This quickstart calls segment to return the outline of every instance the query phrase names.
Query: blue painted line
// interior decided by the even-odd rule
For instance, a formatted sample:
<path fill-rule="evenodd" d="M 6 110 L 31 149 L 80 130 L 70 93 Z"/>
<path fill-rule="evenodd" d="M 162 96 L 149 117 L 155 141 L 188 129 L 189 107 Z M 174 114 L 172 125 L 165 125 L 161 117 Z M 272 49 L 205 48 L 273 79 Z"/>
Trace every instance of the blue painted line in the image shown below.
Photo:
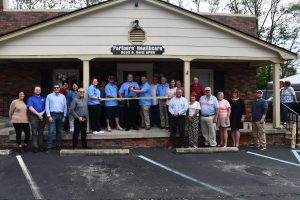
<path fill-rule="evenodd" d="M 260 154 L 248 151 L 246 152 L 249 154 L 250 154 L 265 158 L 281 162 L 283 163 L 292 165 L 300 167 L 300 164 L 295 163 L 279 159 L 272 157 L 267 156 Z"/>
<path fill-rule="evenodd" d="M 210 189 L 218 192 L 226 196 L 232 197 L 233 195 L 231 193 L 227 192 L 220 188 L 216 187 L 204 182 L 187 175 L 180 172 L 167 166 L 157 162 L 151 159 L 141 155 L 138 156 L 138 157 L 157 166 L 168 171 L 173 173 L 184 178 L 200 185 Z M 243 200 L 240 198 L 233 198 L 237 200 Z"/>
<path fill-rule="evenodd" d="M 299 157 L 300 150 L 292 150 L 292 152 L 297 159 L 300 164 L 300 155 Z"/>

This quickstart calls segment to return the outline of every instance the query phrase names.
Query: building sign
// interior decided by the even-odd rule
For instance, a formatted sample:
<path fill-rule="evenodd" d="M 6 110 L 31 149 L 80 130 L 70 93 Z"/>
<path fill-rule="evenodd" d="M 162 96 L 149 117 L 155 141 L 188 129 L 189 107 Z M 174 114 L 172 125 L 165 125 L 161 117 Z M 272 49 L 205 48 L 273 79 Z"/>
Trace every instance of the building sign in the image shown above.
<path fill-rule="evenodd" d="M 164 47 L 160 45 L 115 45 L 111 48 L 111 52 L 115 55 L 162 55 L 164 52 Z"/>

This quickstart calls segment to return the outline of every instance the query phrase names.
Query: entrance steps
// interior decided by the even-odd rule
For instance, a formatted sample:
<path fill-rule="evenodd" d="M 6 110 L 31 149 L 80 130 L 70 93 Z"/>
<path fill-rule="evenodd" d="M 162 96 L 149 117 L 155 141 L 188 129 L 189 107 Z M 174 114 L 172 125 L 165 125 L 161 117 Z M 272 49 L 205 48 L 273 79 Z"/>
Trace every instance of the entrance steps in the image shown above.
<path fill-rule="evenodd" d="M 167 148 L 169 145 L 169 140 L 170 134 L 167 130 L 154 127 L 149 130 L 141 129 L 138 131 L 133 130 L 127 131 L 123 131 L 113 130 L 112 132 L 108 132 L 103 129 L 106 132 L 103 134 L 99 134 L 95 135 L 91 134 L 92 133 L 87 134 L 87 138 L 89 147 L 97 149 L 106 148 L 118 148 L 122 149 L 129 148 L 143 148 L 150 147 Z M 0 117 L 0 149 L 10 148 L 14 148 L 16 145 L 16 137 L 14 129 L 10 123 L 9 123 L 7 118 Z M 290 132 L 285 129 L 273 129 L 271 124 L 267 124 L 265 129 L 267 137 L 268 144 L 279 145 L 283 145 L 285 144 L 290 145 Z M 245 126 L 243 126 L 247 128 L 241 130 L 241 138 L 240 145 L 245 146 L 249 145 L 251 140 L 251 134 L 252 132 L 250 124 L 246 122 Z M 62 136 L 63 144 L 66 148 L 72 148 L 72 134 L 70 134 L 63 132 Z M 45 128 L 44 137 L 45 143 L 47 139 L 48 130 L 47 132 L 47 125 Z M 230 129 L 229 132 L 229 141 L 228 146 L 231 146 L 231 142 Z M 186 145 L 188 138 L 186 132 Z M 219 141 L 219 137 L 217 132 L 217 141 Z M 24 139 L 24 132 L 22 135 L 22 139 Z M 52 138 L 55 140 L 55 133 Z M 81 146 L 80 140 L 78 146 Z"/>

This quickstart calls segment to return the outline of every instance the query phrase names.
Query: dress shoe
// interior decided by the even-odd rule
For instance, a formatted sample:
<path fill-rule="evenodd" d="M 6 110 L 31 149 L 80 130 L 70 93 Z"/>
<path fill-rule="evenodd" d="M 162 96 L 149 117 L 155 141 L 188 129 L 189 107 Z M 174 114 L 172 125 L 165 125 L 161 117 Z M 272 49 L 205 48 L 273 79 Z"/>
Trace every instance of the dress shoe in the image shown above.
<path fill-rule="evenodd" d="M 42 152 L 46 151 L 45 150 L 45 148 L 43 147 L 39 147 L 39 151 Z"/>
<path fill-rule="evenodd" d="M 62 145 L 56 145 L 56 149 L 60 150 L 64 148 L 64 146 Z"/>
<path fill-rule="evenodd" d="M 22 146 L 18 146 L 17 151 L 19 153 L 23 153 L 24 151 L 23 152 L 23 147 Z"/>
<path fill-rule="evenodd" d="M 125 131 L 129 131 L 130 129 L 131 128 L 126 128 Z"/>
<path fill-rule="evenodd" d="M 137 127 L 132 128 L 137 131 L 140 129 Z"/>
<path fill-rule="evenodd" d="M 28 152 L 28 145 L 24 145 L 23 148 L 24 152 Z"/>

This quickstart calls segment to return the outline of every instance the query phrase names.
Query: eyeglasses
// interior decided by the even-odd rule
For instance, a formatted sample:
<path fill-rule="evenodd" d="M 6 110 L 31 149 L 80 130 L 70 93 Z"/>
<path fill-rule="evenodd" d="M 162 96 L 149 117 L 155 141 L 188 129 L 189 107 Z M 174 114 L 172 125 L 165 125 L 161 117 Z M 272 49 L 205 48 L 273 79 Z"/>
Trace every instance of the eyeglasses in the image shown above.
<path fill-rule="evenodd" d="M 77 91 L 80 93 L 86 93 L 83 91 Z"/>
<path fill-rule="evenodd" d="M 61 87 L 53 87 L 53 89 L 59 89 Z"/>
<path fill-rule="evenodd" d="M 205 90 L 205 92 L 210 92 L 210 90 Z"/>

